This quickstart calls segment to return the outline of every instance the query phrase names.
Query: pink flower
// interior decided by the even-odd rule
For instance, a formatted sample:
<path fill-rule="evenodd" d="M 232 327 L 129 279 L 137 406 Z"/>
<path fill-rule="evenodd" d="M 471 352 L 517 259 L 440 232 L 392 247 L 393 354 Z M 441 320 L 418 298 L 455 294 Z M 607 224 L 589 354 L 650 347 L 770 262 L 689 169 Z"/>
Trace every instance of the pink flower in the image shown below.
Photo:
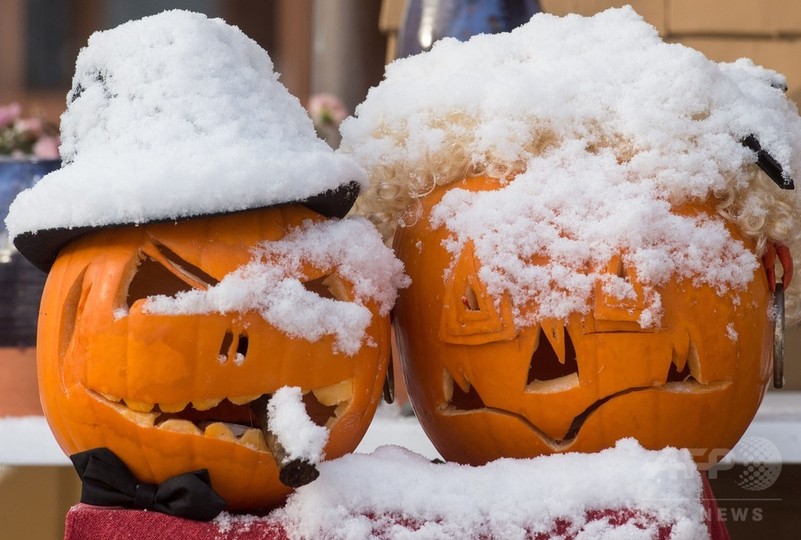
<path fill-rule="evenodd" d="M 32 118 L 20 118 L 15 122 L 14 127 L 20 135 L 34 139 L 43 135 L 44 129 L 44 123 L 41 118 L 34 117 Z"/>
<path fill-rule="evenodd" d="M 60 141 L 58 137 L 48 136 L 43 136 L 36 141 L 36 142 L 33 146 L 33 154 L 38 157 L 45 159 L 55 159 L 59 158 L 59 147 Z"/>
<path fill-rule="evenodd" d="M 308 104 L 308 110 L 315 126 L 329 126 L 338 127 L 343 120 L 348 116 L 348 112 L 342 100 L 336 96 L 329 93 L 319 93 L 310 97 Z"/>
<path fill-rule="evenodd" d="M 19 103 L 13 102 L 8 105 L 4 106 L 0 106 L 0 128 L 8 126 L 18 119 L 21 113 L 21 107 Z"/>
<path fill-rule="evenodd" d="M 0 154 L 14 157 L 33 156 L 41 158 L 59 158 L 58 150 L 59 142 L 58 134 L 59 130 L 57 126 L 39 117 L 21 117 L 22 109 L 19 103 L 14 102 L 0 107 Z"/>

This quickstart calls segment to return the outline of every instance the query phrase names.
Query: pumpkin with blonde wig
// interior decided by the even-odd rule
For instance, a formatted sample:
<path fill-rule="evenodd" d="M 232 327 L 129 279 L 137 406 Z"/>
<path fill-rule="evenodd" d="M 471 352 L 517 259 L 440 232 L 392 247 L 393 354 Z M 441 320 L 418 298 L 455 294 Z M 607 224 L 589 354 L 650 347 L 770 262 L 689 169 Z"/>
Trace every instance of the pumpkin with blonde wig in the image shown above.
<path fill-rule="evenodd" d="M 343 125 L 343 149 L 367 169 L 372 183 L 356 203 L 357 212 L 372 219 L 393 244 L 412 281 L 396 305 L 394 327 L 409 394 L 425 431 L 446 459 L 475 464 L 499 458 L 604 449 L 624 437 L 634 437 L 646 448 L 689 447 L 701 467 L 711 465 L 733 447 L 755 414 L 769 382 L 775 359 L 778 386 L 783 326 L 800 321 L 799 280 L 792 281 L 792 259 L 800 249 L 801 199 L 793 182 L 801 168 L 801 116 L 787 96 L 784 76 L 745 59 L 730 64 L 714 62 L 688 47 L 668 43 L 629 6 L 586 17 L 539 14 L 513 32 L 437 42 L 431 51 L 391 63 L 383 80 Z M 787 287 L 783 302 L 777 280 Z"/>

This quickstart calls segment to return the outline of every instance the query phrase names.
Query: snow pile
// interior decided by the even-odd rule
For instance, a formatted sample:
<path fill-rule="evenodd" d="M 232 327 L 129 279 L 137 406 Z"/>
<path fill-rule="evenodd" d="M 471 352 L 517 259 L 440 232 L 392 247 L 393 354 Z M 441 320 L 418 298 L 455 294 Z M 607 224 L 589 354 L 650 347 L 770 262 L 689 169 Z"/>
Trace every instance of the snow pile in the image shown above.
<path fill-rule="evenodd" d="M 354 181 L 365 184 L 365 172 L 346 156 L 338 155 L 316 135 L 311 121 L 302 106 L 279 81 L 268 54 L 242 32 L 219 19 L 208 19 L 205 15 L 176 10 L 126 23 L 109 31 L 95 33 L 79 55 L 66 110 L 61 120 L 63 168 L 46 176 L 37 185 L 17 196 L 6 221 L 10 237 L 45 229 L 122 224 L 227 212 L 304 199 Z"/>
<path fill-rule="evenodd" d="M 503 459 L 478 467 L 450 464 L 433 464 L 423 457 L 399 447 L 386 446 L 369 455 L 354 454 L 320 464 L 320 478 L 292 494 L 284 508 L 275 511 L 270 515 L 284 523 L 291 538 L 525 538 L 553 532 L 555 525 L 562 524 L 568 533 L 582 539 L 621 538 L 642 539 L 658 538 L 660 527 L 672 527 L 671 538 L 694 539 L 707 538 L 701 499 L 701 479 L 688 452 L 674 449 L 647 452 L 631 439 L 619 441 L 616 447 L 596 454 L 567 454 L 521 460 Z"/>
<path fill-rule="evenodd" d="M 286 453 L 283 461 L 288 462 L 297 459 L 302 459 L 313 464 L 319 463 L 324 457 L 324 447 L 328 439 L 328 432 L 326 428 L 315 424 L 309 417 L 302 399 L 301 389 L 297 387 L 282 387 L 273 394 L 267 406 L 269 430 L 276 438 Z"/>
<path fill-rule="evenodd" d="M 409 281 L 403 272 L 403 265 L 385 245 L 373 225 L 363 218 L 350 218 L 340 221 L 306 222 L 279 241 L 264 243 L 254 249 L 251 261 L 223 278 L 218 284 L 206 290 L 193 290 L 178 293 L 174 298 L 161 295 L 148 298 L 143 311 L 155 314 L 195 314 L 217 312 L 224 313 L 257 310 L 266 321 L 290 336 L 316 341 L 325 335 L 334 335 L 336 348 L 349 355 L 355 355 L 364 343 L 366 330 L 371 321 L 371 312 L 366 304 L 375 303 L 381 316 L 386 316 L 394 304 L 398 289 L 407 286 Z M 311 278 L 303 274 L 303 265 L 308 263 L 323 273 L 334 273 L 353 285 L 353 301 L 324 298 L 302 285 Z"/>
<path fill-rule="evenodd" d="M 784 77 L 744 59 L 731 64 L 717 64 L 691 48 L 663 42 L 655 30 L 629 7 L 607 10 L 592 17 L 535 15 L 530 22 L 508 33 L 476 36 L 466 42 L 443 38 L 428 53 L 396 61 L 388 67 L 385 78 L 342 126 L 343 149 L 367 169 L 372 183 L 356 207 L 390 235 L 395 225 L 412 223 L 421 216 L 419 200 L 436 188 L 470 176 L 487 175 L 500 179 L 498 193 L 453 193 L 444 200 L 434 219 L 453 233 L 450 248 L 455 251 L 469 239 L 475 242 L 486 280 L 496 294 L 501 290 L 526 295 L 539 290 L 545 316 L 560 316 L 587 301 L 587 286 L 613 254 L 620 254 L 640 279 L 655 287 L 674 274 L 712 285 L 720 291 L 739 288 L 749 282 L 767 240 L 787 244 L 798 254 L 801 206 L 798 190 L 782 190 L 757 169 L 755 152 L 742 144 L 752 134 L 791 178 L 801 179 L 801 119 L 795 106 L 783 93 Z M 677 206 L 711 200 L 721 217 L 679 214 Z M 797 279 L 787 294 L 788 321 L 801 319 Z M 755 248 L 732 240 L 724 228 L 724 217 L 757 243 Z M 655 324 L 659 317 L 659 298 L 653 294 L 641 324 Z M 531 255 L 550 262 L 541 268 L 532 268 Z"/>

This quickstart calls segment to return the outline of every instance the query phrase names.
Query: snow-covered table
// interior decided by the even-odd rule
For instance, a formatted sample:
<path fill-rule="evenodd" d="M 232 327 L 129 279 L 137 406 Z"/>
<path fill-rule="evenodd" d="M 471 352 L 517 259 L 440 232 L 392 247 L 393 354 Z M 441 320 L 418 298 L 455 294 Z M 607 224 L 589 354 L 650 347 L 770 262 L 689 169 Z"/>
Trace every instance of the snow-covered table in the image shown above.
<path fill-rule="evenodd" d="M 168 538 L 240 540 L 298 538 L 459 538 L 594 539 L 629 538 L 663 540 L 671 538 L 728 540 L 728 534 L 707 481 L 698 471 L 689 453 L 672 449 L 655 452 L 642 449 L 633 439 L 625 439 L 612 448 L 596 454 L 569 454 L 525 460 L 499 460 L 481 467 L 433 463 L 423 456 L 396 446 L 385 446 L 370 454 L 354 454 L 320 464 L 320 478 L 294 492 L 284 506 L 265 516 L 222 514 L 205 524 L 147 511 L 77 505 L 67 515 L 65 540 L 91 538 L 120 539 L 133 537 L 143 539 Z"/>
<path fill-rule="evenodd" d="M 211 522 L 200 522 L 177 518 L 153 512 L 119 509 L 111 509 L 79 504 L 71 509 L 66 520 L 65 540 L 80 540 L 94 538 L 102 538 L 106 540 L 122 540 L 134 537 L 140 540 L 161 540 L 165 538 L 181 538 L 187 540 L 285 540 L 290 538 L 280 521 L 264 517 L 224 515 Z M 624 511 L 595 511 L 582 531 L 590 534 L 593 523 L 617 523 L 622 527 L 630 523 L 635 515 Z M 717 520 L 708 522 L 710 540 L 729 540 L 729 536 L 723 523 Z M 716 506 L 713 499 L 705 499 L 705 511 L 710 515 L 716 515 Z M 661 540 L 670 538 L 672 527 L 659 528 L 656 539 Z M 422 526 L 407 521 L 399 520 L 397 525 L 420 531 Z M 554 523 L 554 533 L 558 534 L 566 529 L 566 523 Z M 552 535 L 548 534 L 530 536 L 533 540 L 544 540 Z M 393 537 L 386 527 L 386 538 Z M 577 536 L 566 536 L 567 540 Z M 706 497 L 712 492 L 704 492 Z"/>

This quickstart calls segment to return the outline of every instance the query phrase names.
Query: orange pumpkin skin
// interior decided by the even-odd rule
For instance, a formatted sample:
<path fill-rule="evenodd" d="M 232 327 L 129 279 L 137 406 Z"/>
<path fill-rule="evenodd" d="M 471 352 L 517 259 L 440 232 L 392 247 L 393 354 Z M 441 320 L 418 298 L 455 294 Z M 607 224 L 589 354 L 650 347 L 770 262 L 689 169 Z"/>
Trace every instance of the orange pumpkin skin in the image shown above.
<path fill-rule="evenodd" d="M 689 448 L 700 467 L 712 466 L 737 442 L 753 418 L 768 383 L 772 350 L 772 325 L 767 314 L 770 295 L 765 274 L 760 267 L 746 289 L 719 295 L 709 286 L 694 286 L 690 280 L 672 280 L 659 289 L 664 310 L 659 328 L 642 330 L 637 322 L 640 309 L 603 296 L 598 288 L 588 315 L 573 313 L 566 322 L 543 320 L 541 325 L 515 329 L 507 297 L 497 310 L 477 276 L 481 262 L 473 256 L 469 243 L 448 275 L 452 257 L 441 244 L 448 234 L 446 228 L 431 229 L 429 213 L 449 189 L 460 188 L 475 191 L 497 189 L 497 181 L 487 178 L 471 178 L 438 188 L 422 200 L 423 214 L 416 224 L 398 229 L 393 244 L 413 283 L 401 293 L 395 308 L 394 328 L 409 394 L 424 429 L 444 459 L 477 465 L 502 457 L 522 458 L 569 451 L 594 452 L 614 445 L 619 438 L 634 437 L 646 448 L 659 449 L 669 446 Z M 577 360 L 573 370 L 555 360 L 560 347 Z M 673 211 L 715 214 L 711 204 L 690 206 Z M 753 250 L 753 243 L 729 226 L 730 234 Z M 616 261 L 610 261 L 610 271 L 615 271 Z M 474 298 L 467 303 L 467 289 Z M 729 338 L 733 329 L 739 339 Z"/>
<path fill-rule="evenodd" d="M 301 206 L 289 206 L 169 223 L 106 229 L 79 238 L 63 249 L 51 270 L 42 297 L 37 348 L 40 393 L 45 414 L 60 446 L 68 454 L 104 445 L 123 460 L 141 482 L 160 482 L 176 474 L 208 468 L 214 488 L 233 510 L 252 510 L 279 505 L 291 491 L 279 482 L 277 464 L 255 432 L 245 445 L 228 436 L 184 429 L 190 424 L 180 422 L 174 431 L 153 425 L 152 413 L 132 411 L 157 404 L 154 411 L 179 408 L 185 403 L 197 403 L 201 410 L 226 397 L 243 402 L 288 385 L 301 387 L 311 417 L 314 406 L 330 431 L 325 458 L 334 458 L 353 450 L 365 432 L 380 398 L 389 354 L 389 319 L 378 315 L 378 307 L 368 304 L 373 316 L 365 335 L 375 346 L 363 346 L 353 357 L 331 351 L 334 340 L 330 335 L 315 342 L 289 337 L 254 312 L 199 315 L 155 315 L 142 312 L 145 297 L 156 292 L 172 294 L 166 282 L 177 279 L 151 257 L 167 257 L 167 266 L 177 264 L 201 281 L 218 280 L 250 260 L 250 248 L 266 240 L 277 240 L 305 220 L 321 221 L 323 217 Z M 303 272 L 310 281 L 333 271 L 304 264 Z M 224 402 L 228 409 L 222 413 L 240 418 L 248 409 Z M 351 295 L 351 284 L 340 278 L 340 295 Z M 234 352 L 242 352 L 242 335 L 247 335 L 246 355 L 238 358 Z M 129 304 L 127 316 L 115 316 L 115 311 Z M 309 391 L 328 388 L 312 399 Z"/>

